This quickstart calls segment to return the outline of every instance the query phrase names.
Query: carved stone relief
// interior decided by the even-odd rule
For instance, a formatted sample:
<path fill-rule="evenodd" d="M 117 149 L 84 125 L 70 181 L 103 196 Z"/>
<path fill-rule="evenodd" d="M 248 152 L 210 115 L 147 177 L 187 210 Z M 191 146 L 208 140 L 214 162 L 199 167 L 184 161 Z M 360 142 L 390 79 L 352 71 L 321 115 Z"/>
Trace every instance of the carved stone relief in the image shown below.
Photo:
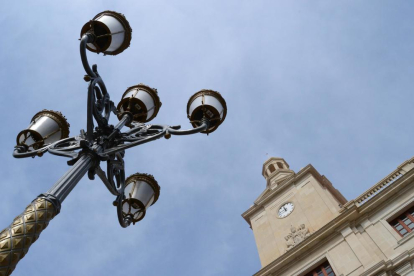
<path fill-rule="evenodd" d="M 287 244 L 287 248 L 286 251 L 290 250 L 291 249 L 298 244 L 310 236 L 310 232 L 309 232 L 308 228 L 305 227 L 305 224 L 301 224 L 300 226 L 296 228 L 293 226 L 291 226 L 291 233 L 288 234 L 285 238 Z"/>

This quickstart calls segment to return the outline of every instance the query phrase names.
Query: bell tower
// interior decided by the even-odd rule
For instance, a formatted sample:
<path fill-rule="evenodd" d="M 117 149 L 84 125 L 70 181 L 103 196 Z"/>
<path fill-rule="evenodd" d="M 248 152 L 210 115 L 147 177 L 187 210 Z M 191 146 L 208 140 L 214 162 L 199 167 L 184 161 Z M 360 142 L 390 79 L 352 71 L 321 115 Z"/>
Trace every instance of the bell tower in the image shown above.
<path fill-rule="evenodd" d="M 272 187 L 284 181 L 287 177 L 292 176 L 294 175 L 294 171 L 290 170 L 289 167 L 288 163 L 282 158 L 274 157 L 270 157 L 263 165 L 262 174 L 266 180 L 268 188 L 270 186 Z"/>
<path fill-rule="evenodd" d="M 262 266 L 265 266 L 304 240 L 337 216 L 342 205 L 347 202 L 340 192 L 334 188 L 329 180 L 318 172 L 312 165 L 308 165 L 296 173 L 290 169 L 288 164 L 283 158 L 272 157 L 263 163 L 262 174 L 266 181 L 266 187 L 260 196 L 255 200 L 253 205 L 241 215 L 253 230 Z"/>

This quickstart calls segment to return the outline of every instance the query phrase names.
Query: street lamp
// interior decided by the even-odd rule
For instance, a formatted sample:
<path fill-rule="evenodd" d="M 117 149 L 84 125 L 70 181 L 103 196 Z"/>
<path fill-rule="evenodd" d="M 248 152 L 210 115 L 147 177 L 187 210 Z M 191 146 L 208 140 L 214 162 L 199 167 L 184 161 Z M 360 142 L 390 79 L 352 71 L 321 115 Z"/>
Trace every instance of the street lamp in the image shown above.
<path fill-rule="evenodd" d="M 13 154 L 14 158 L 40 157 L 46 152 L 56 155 L 71 158 L 67 163 L 72 167 L 45 193 L 40 195 L 28 205 L 22 214 L 15 218 L 9 227 L 0 232 L 0 275 L 10 275 L 20 259 L 24 257 L 28 250 L 53 218 L 60 212 L 61 204 L 68 195 L 86 173 L 92 181 L 96 174 L 115 197 L 113 204 L 117 209 L 118 221 L 123 228 L 140 221 L 145 217 L 147 209 L 157 201 L 160 194 L 160 186 L 151 174 L 136 173 L 125 179 L 125 171 L 124 160 L 125 150 L 164 137 L 168 139 L 173 135 L 187 135 L 201 132 L 208 134 L 214 132 L 225 119 L 227 110 L 225 99 L 217 92 L 212 90 L 201 90 L 192 96 L 187 105 L 187 114 L 194 129 L 180 131 L 180 126 L 156 125 L 144 124 L 155 118 L 161 106 L 157 90 L 146 85 L 140 84 L 129 87 L 124 93 L 117 107 L 113 103 L 102 79 L 97 70 L 97 65 L 89 66 L 85 49 L 106 55 L 117 55 L 129 47 L 132 31 L 128 22 L 122 14 L 111 11 L 104 11 L 85 24 L 81 30 L 80 49 L 81 60 L 86 73 L 84 80 L 89 83 L 87 98 L 87 122 L 86 131 L 81 129 L 79 135 L 69 137 L 69 124 L 60 112 L 45 110 L 37 113 L 32 119 L 29 126 L 18 134 L 17 141 Z M 120 120 L 115 126 L 108 123 L 112 112 Z M 106 173 L 99 165 L 105 160 L 107 164 Z M 130 127 L 125 133 L 121 131 L 124 126 Z"/>
<path fill-rule="evenodd" d="M 134 224 L 139 221 L 143 219 L 146 213 L 147 208 L 155 203 L 158 199 L 160 192 L 160 188 L 157 182 L 152 175 L 146 174 L 137 173 L 130 176 L 126 179 L 124 193 L 124 200 L 116 202 L 115 201 L 115 205 L 121 204 L 122 206 L 117 210 L 122 210 L 122 220 L 120 220 L 121 225 L 125 222 L 131 222 Z"/>
<path fill-rule="evenodd" d="M 133 122 L 143 123 L 151 121 L 157 114 L 162 104 L 158 96 L 156 89 L 150 87 L 143 84 L 138 84 L 127 89 L 124 93 L 121 100 L 117 106 L 118 118 L 121 119 L 125 114 L 129 113 L 132 118 Z"/>
<path fill-rule="evenodd" d="M 34 115 L 29 126 L 18 134 L 16 141 L 18 146 L 22 146 L 26 148 L 26 150 L 36 150 L 42 148 L 46 144 L 50 144 L 57 141 L 61 139 L 67 138 L 69 134 L 69 128 L 70 126 L 66 119 L 60 112 L 49 110 L 43 110 Z"/>

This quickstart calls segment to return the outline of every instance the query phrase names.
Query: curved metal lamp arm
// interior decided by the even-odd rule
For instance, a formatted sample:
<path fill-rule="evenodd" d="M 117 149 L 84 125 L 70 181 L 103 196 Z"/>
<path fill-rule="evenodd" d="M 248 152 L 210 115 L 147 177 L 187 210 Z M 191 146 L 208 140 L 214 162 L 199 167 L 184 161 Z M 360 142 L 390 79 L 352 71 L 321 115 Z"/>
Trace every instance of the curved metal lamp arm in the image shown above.
<path fill-rule="evenodd" d="M 107 162 L 107 170 L 106 175 L 99 165 L 95 168 L 95 172 L 99 177 L 105 185 L 109 191 L 111 193 L 116 196 L 123 194 L 125 187 L 125 170 L 124 166 L 123 153 L 119 152 L 113 154 Z"/>
<path fill-rule="evenodd" d="M 107 137 L 108 141 L 112 142 L 116 136 L 120 134 L 121 133 L 121 129 L 127 124 L 131 121 L 131 117 L 127 114 L 125 115 L 124 115 L 118 123 L 119 124 L 115 125 L 114 129 L 111 134 Z"/>
<path fill-rule="evenodd" d="M 39 156 L 39 157 L 43 155 L 48 149 L 51 145 L 47 145 L 39 149 L 31 151 L 26 151 L 26 148 L 23 146 L 16 146 L 13 152 L 13 157 L 16 158 L 23 158 Z"/>
<path fill-rule="evenodd" d="M 48 146 L 48 152 L 54 155 L 72 158 L 77 158 L 79 154 L 79 153 L 74 151 L 81 149 L 86 146 L 87 142 L 80 136 L 73 136 L 75 137 L 71 137 L 60 140 Z"/>
<path fill-rule="evenodd" d="M 137 141 L 132 142 L 127 144 L 123 144 L 110 148 L 106 150 L 101 154 L 106 155 L 107 155 L 115 153 L 139 145 L 150 142 L 151 141 L 159 139 L 163 137 L 168 127 L 169 126 L 155 125 L 150 126 L 160 130 L 161 131 L 152 136 L 145 137 Z"/>
<path fill-rule="evenodd" d="M 95 168 L 95 171 L 98 176 L 105 185 L 111 194 L 112 194 L 118 197 L 119 193 L 114 186 L 109 180 L 106 176 L 105 172 L 99 166 Z"/>
<path fill-rule="evenodd" d="M 206 120 L 198 127 L 193 129 L 185 130 L 179 130 L 180 126 L 174 127 L 168 127 L 167 132 L 174 135 L 188 135 L 198 133 L 206 130 L 209 126 L 209 122 Z"/>
<path fill-rule="evenodd" d="M 147 135 L 146 137 L 128 138 L 124 139 L 124 141 L 131 141 L 131 143 L 126 144 L 122 144 L 108 149 L 103 152 L 102 155 L 107 155 L 111 154 L 133 147 L 155 140 L 162 138 L 163 136 L 168 139 L 170 138 L 170 134 L 177 135 L 188 135 L 198 133 L 207 129 L 208 129 L 209 123 L 207 120 L 204 120 L 201 126 L 193 129 L 187 130 L 177 130 L 180 126 L 172 127 L 164 125 L 151 125 L 148 130 L 154 129 L 160 131 L 152 136 Z M 131 131 L 128 133 L 132 133 Z"/>
<path fill-rule="evenodd" d="M 198 133 L 208 129 L 209 123 L 206 119 L 202 125 L 196 128 L 187 130 L 179 130 L 180 126 L 152 125 L 147 126 L 143 124 L 124 133 L 130 135 L 141 130 L 145 127 L 147 127 L 147 131 L 156 130 L 157 132 L 153 135 L 148 134 L 144 137 L 130 138 L 125 138 L 121 141 L 131 143 L 123 144 L 105 150 L 101 155 L 102 157 L 122 151 L 126 149 L 153 141 L 163 137 L 169 138 L 171 134 L 174 135 L 188 135 Z M 37 150 L 26 152 L 23 146 L 16 146 L 13 155 L 16 158 L 21 158 L 41 156 L 47 151 L 54 155 L 72 158 L 78 158 L 79 153 L 74 151 L 76 150 L 89 147 L 92 141 L 91 142 L 84 140 L 82 135 L 63 139 Z M 113 132 L 107 137 L 108 141 L 113 141 L 117 134 L 119 134 L 122 127 L 130 121 L 130 116 L 124 116 L 114 128 Z M 109 191 L 114 194 L 113 191 Z"/>
<path fill-rule="evenodd" d="M 88 62 L 86 52 L 86 47 L 87 43 L 91 42 L 95 39 L 93 34 L 86 34 L 82 36 L 80 44 L 80 53 L 83 66 L 87 74 L 88 75 L 93 78 L 96 78 L 97 76 L 91 69 Z"/>

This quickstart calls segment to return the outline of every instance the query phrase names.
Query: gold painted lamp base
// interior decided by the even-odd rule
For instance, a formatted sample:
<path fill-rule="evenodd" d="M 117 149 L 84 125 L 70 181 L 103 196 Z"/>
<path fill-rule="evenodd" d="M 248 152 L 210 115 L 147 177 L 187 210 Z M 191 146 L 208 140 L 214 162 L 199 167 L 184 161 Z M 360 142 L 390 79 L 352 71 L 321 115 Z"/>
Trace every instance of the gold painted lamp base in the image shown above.
<path fill-rule="evenodd" d="M 23 258 L 28 251 L 29 247 L 37 240 L 41 232 L 46 228 L 50 221 L 56 214 L 55 208 L 52 203 L 42 198 L 38 198 L 31 203 L 20 216 L 16 217 L 11 225 L 7 228 L 0 232 L 0 276 L 6 276 L 11 274 L 19 261 Z"/>

